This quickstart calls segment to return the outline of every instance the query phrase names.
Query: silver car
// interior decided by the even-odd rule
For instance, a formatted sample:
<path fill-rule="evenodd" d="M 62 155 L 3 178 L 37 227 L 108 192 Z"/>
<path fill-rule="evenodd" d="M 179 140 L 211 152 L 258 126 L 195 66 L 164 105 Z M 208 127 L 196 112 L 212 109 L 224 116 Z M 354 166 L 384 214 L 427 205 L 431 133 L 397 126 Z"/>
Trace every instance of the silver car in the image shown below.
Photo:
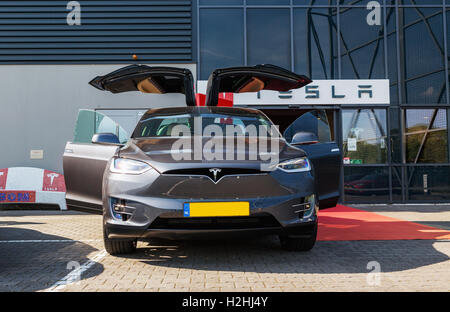
<path fill-rule="evenodd" d="M 222 69 L 214 71 L 209 78 L 206 97 L 206 106 L 196 106 L 192 75 L 188 69 L 131 65 L 104 76 L 95 77 L 90 84 L 97 88 L 115 93 L 134 91 L 149 93 L 184 93 L 187 101 L 178 107 L 151 109 L 144 113 L 129 138 L 117 131 L 105 132 L 97 131 L 93 136 L 85 135 L 89 142 L 78 139 L 67 143 L 63 160 L 67 191 L 66 198 L 69 207 L 93 211 L 102 211 L 105 249 L 113 255 L 135 252 L 137 240 L 157 237 L 168 239 L 196 239 L 257 234 L 277 234 L 284 249 L 302 251 L 310 250 L 316 241 L 318 221 L 317 210 L 335 206 L 339 196 L 339 183 L 341 157 L 339 149 L 329 136 L 321 139 L 327 131 L 326 114 L 317 110 L 303 110 L 301 116 L 274 117 L 280 125 L 280 130 L 268 131 L 269 136 L 262 136 L 258 129 L 273 129 L 272 117 L 256 109 L 217 106 L 219 92 L 245 93 L 264 90 L 285 91 L 302 87 L 312 80 L 272 65 Z M 216 144 L 212 150 L 215 157 L 200 154 L 213 138 Z M 242 130 L 241 136 L 230 136 L 224 129 L 229 126 Z M 271 147 L 263 156 L 255 146 Z M 213 137 L 207 127 L 225 132 Z M 256 135 L 247 133 L 249 128 L 258 130 Z M 246 144 L 237 148 L 239 138 Z"/>

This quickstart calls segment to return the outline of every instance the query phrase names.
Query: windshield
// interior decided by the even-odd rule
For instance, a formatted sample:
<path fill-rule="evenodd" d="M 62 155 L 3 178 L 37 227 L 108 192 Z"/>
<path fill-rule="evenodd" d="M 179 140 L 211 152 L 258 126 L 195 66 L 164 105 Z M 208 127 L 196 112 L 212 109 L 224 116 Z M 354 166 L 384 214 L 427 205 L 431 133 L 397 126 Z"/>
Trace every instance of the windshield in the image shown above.
<path fill-rule="evenodd" d="M 158 116 L 148 116 L 141 119 L 136 128 L 133 136 L 134 138 L 153 137 L 164 137 L 200 134 L 204 136 L 233 136 L 237 135 L 254 136 L 264 135 L 277 136 L 280 134 L 271 128 L 272 124 L 265 116 L 256 114 L 247 114 L 249 115 L 240 114 L 207 113 L 199 115 L 195 114 L 186 113 L 184 114 Z"/>

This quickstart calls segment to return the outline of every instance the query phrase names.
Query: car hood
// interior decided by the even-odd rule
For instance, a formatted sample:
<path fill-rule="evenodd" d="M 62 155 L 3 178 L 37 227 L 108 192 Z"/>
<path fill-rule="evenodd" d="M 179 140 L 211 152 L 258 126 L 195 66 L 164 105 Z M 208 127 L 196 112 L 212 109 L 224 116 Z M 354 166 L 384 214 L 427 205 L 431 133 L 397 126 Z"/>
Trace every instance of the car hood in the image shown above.
<path fill-rule="evenodd" d="M 209 160 L 204 154 L 201 160 L 194 154 L 194 146 L 202 144 L 203 148 L 207 143 L 211 144 L 211 138 L 199 137 L 193 137 L 184 139 L 169 137 L 163 138 L 149 138 L 131 139 L 126 146 L 119 151 L 120 157 L 145 161 L 161 173 L 172 170 L 196 168 L 209 168 L 213 167 L 230 168 L 238 168 L 255 169 L 260 170 L 264 164 L 269 164 L 271 160 L 275 162 L 306 156 L 306 153 L 302 150 L 286 143 L 283 138 L 270 140 L 271 139 L 254 139 L 252 146 L 260 146 L 265 143 L 267 147 L 261 150 L 275 151 L 270 155 L 266 153 L 262 153 L 263 157 L 258 157 L 253 148 L 249 148 L 248 138 L 245 139 L 245 147 L 239 150 L 240 155 L 242 160 L 238 160 L 238 156 L 235 149 L 226 149 L 226 139 L 215 139 L 219 142 L 222 141 L 223 148 L 217 147 L 221 144 L 216 145 L 215 155 L 222 155 L 223 160 Z M 179 146 L 181 142 L 184 146 Z"/>

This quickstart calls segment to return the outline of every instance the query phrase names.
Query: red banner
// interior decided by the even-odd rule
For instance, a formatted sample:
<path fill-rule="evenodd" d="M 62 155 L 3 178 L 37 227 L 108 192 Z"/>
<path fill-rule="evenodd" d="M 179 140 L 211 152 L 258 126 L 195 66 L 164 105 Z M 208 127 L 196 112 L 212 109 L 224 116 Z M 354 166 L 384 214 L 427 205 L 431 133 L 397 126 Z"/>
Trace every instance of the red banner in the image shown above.
<path fill-rule="evenodd" d="M 36 198 L 36 192 L 34 191 L 0 191 L 0 203 L 30 203 L 35 202 Z"/>
<path fill-rule="evenodd" d="M 218 106 L 232 107 L 233 105 L 234 94 L 232 93 L 219 93 L 218 102 Z M 197 93 L 196 96 L 196 105 L 199 106 L 205 106 L 206 95 L 205 94 Z"/>
<path fill-rule="evenodd" d="M 8 172 L 8 169 L 6 168 L 4 169 L 0 169 L 0 190 L 2 190 L 6 189 L 6 184 Z"/>
<path fill-rule="evenodd" d="M 42 190 L 44 191 L 61 192 L 66 192 L 66 190 L 64 176 L 61 174 L 47 170 L 44 170 L 43 181 L 43 186 Z"/>

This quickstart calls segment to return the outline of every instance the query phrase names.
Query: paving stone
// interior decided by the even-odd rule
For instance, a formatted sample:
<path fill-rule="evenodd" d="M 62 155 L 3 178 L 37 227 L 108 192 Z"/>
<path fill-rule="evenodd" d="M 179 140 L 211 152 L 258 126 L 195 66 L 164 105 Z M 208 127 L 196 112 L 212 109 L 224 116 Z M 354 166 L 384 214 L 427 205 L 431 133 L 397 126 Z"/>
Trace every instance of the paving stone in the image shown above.
<path fill-rule="evenodd" d="M 278 240 L 275 236 L 258 238 L 251 240 L 228 240 L 222 241 L 154 243 L 139 242 L 137 251 L 134 255 L 117 257 L 106 255 L 82 274 L 79 283 L 68 283 L 60 291 L 115 291 L 119 292 L 134 291 L 230 291 L 234 292 L 271 291 L 450 291 L 450 245 L 448 240 L 359 241 L 319 241 L 311 252 L 303 253 L 286 252 L 280 249 Z M 15 240 L 50 240 L 54 242 L 18 243 L 0 243 L 0 291 L 45 291 L 70 273 L 74 264 L 82 265 L 103 251 L 101 216 L 72 212 L 0 211 L 0 237 L 2 241 Z M 424 213 L 424 222 L 440 224 L 448 223 L 449 206 L 443 206 L 439 211 L 433 206 L 433 213 Z M 389 214 L 385 206 L 380 213 L 410 220 L 420 221 L 421 212 L 404 211 L 399 208 Z M 381 271 L 376 275 L 366 268 L 369 261 L 379 261 Z M 371 285 L 375 276 L 379 277 L 379 285 Z"/>

